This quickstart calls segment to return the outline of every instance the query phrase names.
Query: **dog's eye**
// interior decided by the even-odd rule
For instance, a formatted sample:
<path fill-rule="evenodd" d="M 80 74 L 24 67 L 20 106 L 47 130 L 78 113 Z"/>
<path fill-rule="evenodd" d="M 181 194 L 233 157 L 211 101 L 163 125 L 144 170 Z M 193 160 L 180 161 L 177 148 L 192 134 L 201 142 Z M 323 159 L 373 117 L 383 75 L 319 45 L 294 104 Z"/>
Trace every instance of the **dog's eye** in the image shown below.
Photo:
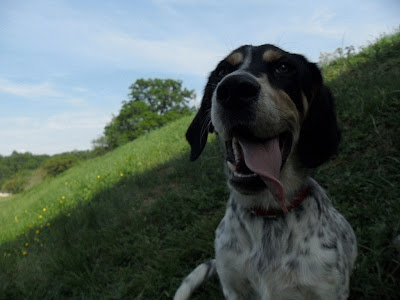
<path fill-rule="evenodd" d="M 225 68 L 219 68 L 221 69 L 217 70 L 217 75 L 222 78 L 223 77 L 226 75 L 227 75 L 228 72 L 227 71 Z"/>
<path fill-rule="evenodd" d="M 218 66 L 215 73 L 221 79 L 226 76 L 226 75 L 230 73 L 231 69 L 231 65 L 224 61 L 222 61 Z"/>
<path fill-rule="evenodd" d="M 289 66 L 286 64 L 283 63 L 279 65 L 275 70 L 275 74 L 281 74 L 288 73 L 289 71 Z"/>

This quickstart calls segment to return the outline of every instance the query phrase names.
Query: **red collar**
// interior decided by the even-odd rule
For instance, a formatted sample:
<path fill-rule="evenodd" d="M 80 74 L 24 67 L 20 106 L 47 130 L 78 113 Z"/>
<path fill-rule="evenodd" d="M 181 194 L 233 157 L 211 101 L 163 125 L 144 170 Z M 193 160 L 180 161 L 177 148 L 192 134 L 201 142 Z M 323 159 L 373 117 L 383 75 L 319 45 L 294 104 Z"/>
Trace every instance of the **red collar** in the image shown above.
<path fill-rule="evenodd" d="M 257 216 L 267 217 L 271 218 L 275 218 L 277 217 L 285 214 L 282 210 L 278 210 L 273 208 L 266 209 L 258 207 L 250 209 L 253 214 Z M 298 207 L 304 200 L 308 195 L 309 193 L 309 187 L 307 184 L 306 186 L 302 188 L 296 197 L 294 197 L 292 203 L 287 208 L 288 212 L 294 208 Z"/>

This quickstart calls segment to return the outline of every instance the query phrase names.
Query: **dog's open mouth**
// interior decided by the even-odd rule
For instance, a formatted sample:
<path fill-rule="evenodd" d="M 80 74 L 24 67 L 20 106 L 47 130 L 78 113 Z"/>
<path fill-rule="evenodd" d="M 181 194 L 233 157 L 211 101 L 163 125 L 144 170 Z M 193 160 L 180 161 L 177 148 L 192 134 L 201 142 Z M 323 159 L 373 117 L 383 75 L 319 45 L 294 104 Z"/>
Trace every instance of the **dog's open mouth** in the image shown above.
<path fill-rule="evenodd" d="M 230 181 L 233 186 L 245 191 L 256 191 L 264 189 L 268 187 L 275 196 L 281 198 L 277 190 L 281 189 L 279 178 L 280 173 L 290 153 L 292 144 L 292 134 L 287 131 L 275 137 L 265 140 L 252 138 L 235 137 L 231 140 L 226 142 L 227 159 Z"/>

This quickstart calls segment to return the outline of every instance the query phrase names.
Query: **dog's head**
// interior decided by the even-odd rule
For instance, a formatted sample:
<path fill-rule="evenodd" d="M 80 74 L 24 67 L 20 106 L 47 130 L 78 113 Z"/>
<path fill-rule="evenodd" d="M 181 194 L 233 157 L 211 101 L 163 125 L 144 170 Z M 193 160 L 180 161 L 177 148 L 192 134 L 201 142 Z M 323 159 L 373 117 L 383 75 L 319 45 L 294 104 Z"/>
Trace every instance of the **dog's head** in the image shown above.
<path fill-rule="evenodd" d="M 215 131 L 223 143 L 226 155 L 230 186 L 244 194 L 257 192 L 272 187 L 267 183 L 276 180 L 285 183 L 294 171 L 317 167 L 330 158 L 337 150 L 340 138 L 332 96 L 328 88 L 324 86 L 321 73 L 316 64 L 308 62 L 303 56 L 286 52 L 272 45 L 253 46 L 245 45 L 235 50 L 219 63 L 214 71 L 210 74 L 199 111 L 187 131 L 186 137 L 191 146 L 191 160 L 197 159 L 203 150 L 207 141 L 208 133 Z"/>

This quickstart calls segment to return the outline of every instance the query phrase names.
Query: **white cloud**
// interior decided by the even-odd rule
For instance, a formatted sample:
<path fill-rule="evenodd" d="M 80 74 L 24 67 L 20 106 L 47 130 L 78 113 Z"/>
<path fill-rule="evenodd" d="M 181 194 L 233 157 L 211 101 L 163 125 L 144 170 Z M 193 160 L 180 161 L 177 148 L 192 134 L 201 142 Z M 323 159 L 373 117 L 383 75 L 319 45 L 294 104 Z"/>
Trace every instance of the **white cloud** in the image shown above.
<path fill-rule="evenodd" d="M 48 82 L 32 84 L 20 83 L 13 82 L 7 79 L 0 78 L 0 93 L 9 94 L 9 95 L 18 96 L 26 100 L 45 102 L 56 100 L 75 107 L 84 105 L 86 103 L 86 99 L 81 96 L 75 96 L 75 94 L 79 95 L 85 94 L 89 90 L 79 87 L 76 88 L 72 87 L 68 87 L 68 90 L 74 94 L 68 94 L 61 91 Z"/>
<path fill-rule="evenodd" d="M 284 32 L 313 35 L 318 36 L 325 38 L 336 38 L 343 33 L 343 29 L 340 25 L 340 23 L 336 22 L 335 19 L 337 17 L 337 13 L 329 9 L 323 8 L 316 8 L 308 17 L 293 15 L 285 25 L 281 26 L 281 31 Z"/>
<path fill-rule="evenodd" d="M 93 129 L 102 129 L 105 125 L 111 118 L 110 113 L 100 112 L 68 112 L 55 115 L 48 117 L 43 127 L 47 130 L 77 130 L 78 133 L 80 130 Z"/>
<path fill-rule="evenodd" d="M 210 38 L 202 37 L 183 37 L 179 39 L 146 39 L 136 38 L 126 33 L 114 31 L 97 35 L 93 39 L 92 50 L 85 53 L 91 57 L 96 57 L 101 60 L 110 62 L 119 67 L 134 69 L 139 70 L 179 73 L 204 76 L 214 65 L 216 61 L 226 54 L 220 43 L 218 43 Z"/>
<path fill-rule="evenodd" d="M 101 135 L 104 127 L 111 119 L 111 115 L 108 112 L 99 110 L 97 111 L 93 110 L 86 112 L 66 112 L 45 117 L 27 117 L 23 116 L 11 118 L 1 118 L 0 121 L 0 141 L 7 141 L 7 144 L 2 143 L 0 149 L 0 153 L 4 155 L 8 155 L 14 150 L 27 149 L 27 151 L 38 154 L 42 153 L 53 154 L 67 151 L 91 149 L 91 141 Z"/>
<path fill-rule="evenodd" d="M 82 97 L 66 97 L 64 101 L 66 101 L 64 102 L 70 104 L 74 106 L 78 106 L 83 105 L 86 101 L 86 99 Z"/>
<path fill-rule="evenodd" d="M 23 132 L 27 133 L 27 135 L 34 134 L 41 132 L 57 131 L 64 130 L 69 130 L 73 129 L 79 131 L 79 130 L 92 129 L 102 129 L 107 122 L 111 120 L 111 115 L 108 111 L 94 110 L 85 112 L 75 111 L 71 111 L 45 116 L 30 117 L 24 116 L 0 118 L 0 127 L 9 128 L 0 131 L 0 137 L 18 135 Z"/>
<path fill-rule="evenodd" d="M 302 29 L 306 32 L 323 35 L 324 36 L 337 37 L 338 32 L 340 35 L 340 29 L 336 23 L 335 25 L 333 21 L 336 16 L 335 12 L 325 9 L 320 9 L 315 12 L 308 23 L 307 21 Z"/>
<path fill-rule="evenodd" d="M 0 92 L 10 94 L 27 98 L 52 97 L 62 97 L 63 95 L 59 92 L 54 89 L 50 84 L 46 82 L 38 84 L 34 84 L 16 83 L 9 81 L 10 80 L 0 78 Z"/>

